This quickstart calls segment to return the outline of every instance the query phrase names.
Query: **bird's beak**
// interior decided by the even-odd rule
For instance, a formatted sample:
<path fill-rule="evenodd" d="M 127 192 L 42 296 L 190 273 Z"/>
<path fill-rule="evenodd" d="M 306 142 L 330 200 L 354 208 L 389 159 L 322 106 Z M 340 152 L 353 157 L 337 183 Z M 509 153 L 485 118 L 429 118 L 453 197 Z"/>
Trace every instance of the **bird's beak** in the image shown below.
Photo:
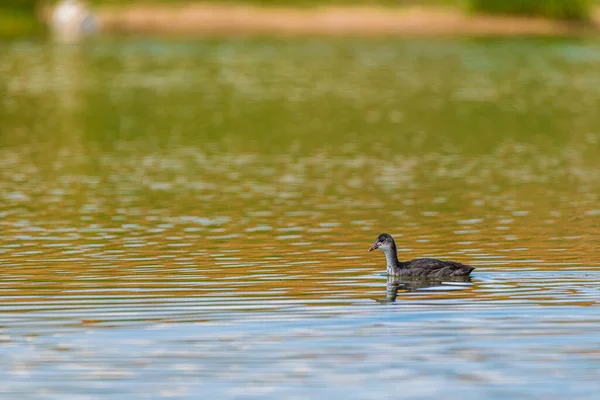
<path fill-rule="evenodd" d="M 374 250 L 378 249 L 378 247 L 377 243 L 374 243 L 369 249 L 368 251 L 370 252 Z"/>

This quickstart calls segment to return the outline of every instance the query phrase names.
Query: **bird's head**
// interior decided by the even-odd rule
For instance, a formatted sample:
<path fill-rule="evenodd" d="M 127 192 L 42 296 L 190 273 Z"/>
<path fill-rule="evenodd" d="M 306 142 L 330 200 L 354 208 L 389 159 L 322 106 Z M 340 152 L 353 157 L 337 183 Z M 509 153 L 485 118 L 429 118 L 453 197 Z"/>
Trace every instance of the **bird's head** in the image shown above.
<path fill-rule="evenodd" d="M 379 235 L 375 241 L 369 249 L 369 252 L 378 249 L 384 251 L 389 250 L 387 249 L 392 249 L 395 245 L 394 241 L 391 235 L 384 233 Z"/>

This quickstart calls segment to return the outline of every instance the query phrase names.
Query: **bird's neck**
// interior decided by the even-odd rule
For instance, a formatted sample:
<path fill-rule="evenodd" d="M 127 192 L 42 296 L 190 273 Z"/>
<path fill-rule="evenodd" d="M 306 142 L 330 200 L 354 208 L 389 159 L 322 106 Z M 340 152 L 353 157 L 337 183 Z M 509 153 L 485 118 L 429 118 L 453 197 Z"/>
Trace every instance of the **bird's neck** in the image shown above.
<path fill-rule="evenodd" d="M 401 265 L 400 261 L 398 259 L 397 254 L 397 250 L 395 244 L 391 244 L 393 245 L 389 248 L 385 249 L 384 252 L 386 258 L 387 264 L 387 270 L 399 268 Z"/>

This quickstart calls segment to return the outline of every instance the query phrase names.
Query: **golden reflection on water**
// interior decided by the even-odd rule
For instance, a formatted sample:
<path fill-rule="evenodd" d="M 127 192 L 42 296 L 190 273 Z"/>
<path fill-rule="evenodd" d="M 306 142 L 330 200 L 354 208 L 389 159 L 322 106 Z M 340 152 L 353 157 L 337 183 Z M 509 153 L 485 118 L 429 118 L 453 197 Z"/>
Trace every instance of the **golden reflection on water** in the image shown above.
<path fill-rule="evenodd" d="M 400 258 L 433 257 L 453 259 L 476 266 L 473 285 L 462 290 L 420 291 L 401 300 L 450 300 L 544 304 L 595 305 L 598 295 L 589 291 L 597 278 L 581 277 L 574 271 L 563 277 L 552 272 L 576 270 L 585 271 L 599 264 L 592 250 L 597 243 L 597 218 L 591 193 L 570 192 L 554 185 L 530 184 L 517 191 L 514 184 L 494 185 L 494 165 L 502 165 L 502 160 L 485 160 L 480 176 L 470 168 L 463 176 L 449 177 L 464 162 L 456 155 L 450 163 L 443 155 L 388 161 L 362 157 L 360 170 L 342 158 L 323 156 L 293 159 L 207 155 L 188 148 L 171 150 L 160 156 L 142 154 L 133 147 L 130 156 L 103 154 L 93 162 L 79 154 L 53 166 L 53 174 L 44 174 L 31 153 L 18 156 L 14 148 L 2 149 L 10 163 L 2 164 L 4 201 L 1 238 L 4 312 L 49 311 L 78 316 L 83 321 L 108 321 L 123 318 L 123 309 L 133 309 L 128 318 L 151 320 L 189 320 L 186 309 L 193 306 L 198 320 L 211 317 L 211 308 L 253 311 L 284 309 L 291 306 L 322 306 L 364 304 L 386 297 L 383 256 L 365 251 L 375 235 L 386 230 L 398 240 Z M 396 173 L 379 174 L 379 170 L 405 164 L 402 176 L 406 188 L 398 192 L 394 188 Z M 469 190 L 471 185 L 455 186 L 468 176 L 490 191 Z M 533 271 L 543 274 L 531 279 L 523 290 L 525 276 Z M 87 170 L 91 162 L 103 164 L 94 174 Z M 574 280 L 566 286 L 552 286 L 563 279 Z M 495 272 L 507 273 L 496 284 Z M 330 160 L 323 164 L 314 161 L 315 157 Z M 354 185 L 355 180 L 365 181 L 365 185 Z"/>

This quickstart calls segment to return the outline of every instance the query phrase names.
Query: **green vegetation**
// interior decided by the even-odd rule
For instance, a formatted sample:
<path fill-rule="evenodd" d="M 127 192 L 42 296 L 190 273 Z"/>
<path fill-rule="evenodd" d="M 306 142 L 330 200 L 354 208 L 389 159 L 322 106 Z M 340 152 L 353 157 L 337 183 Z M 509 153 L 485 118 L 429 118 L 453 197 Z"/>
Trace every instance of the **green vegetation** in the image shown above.
<path fill-rule="evenodd" d="M 502 14 L 509 14 L 529 16 L 541 16 L 555 19 L 570 20 L 585 20 L 589 18 L 593 1 L 591 0 L 467 0 L 467 4 L 472 11 L 479 12 Z"/>
<path fill-rule="evenodd" d="M 0 39 L 7 39 L 22 36 L 30 36 L 38 34 L 42 31 L 43 26 L 37 17 L 37 0 L 3 0 L 0 4 Z"/>

